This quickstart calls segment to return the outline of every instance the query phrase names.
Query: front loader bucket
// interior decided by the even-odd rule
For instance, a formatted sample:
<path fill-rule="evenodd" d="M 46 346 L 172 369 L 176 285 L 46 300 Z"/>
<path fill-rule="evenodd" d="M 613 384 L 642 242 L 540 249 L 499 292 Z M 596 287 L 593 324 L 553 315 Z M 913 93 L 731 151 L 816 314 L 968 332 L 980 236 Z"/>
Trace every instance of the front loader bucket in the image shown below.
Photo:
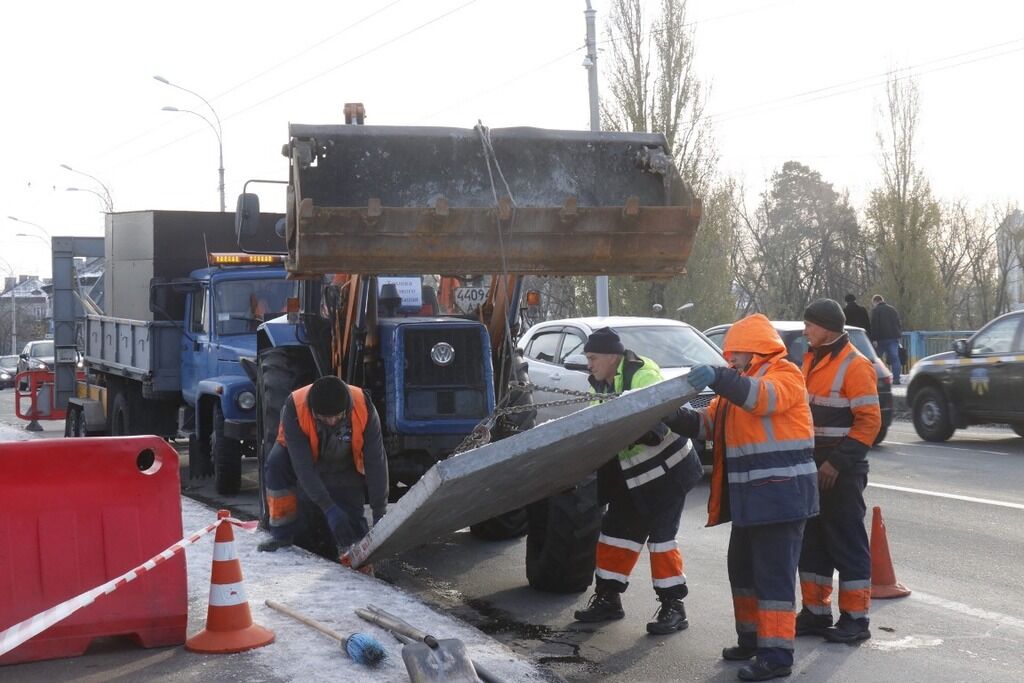
<path fill-rule="evenodd" d="M 701 216 L 701 206 L 672 163 L 664 137 L 657 134 L 560 131 L 529 128 L 471 129 L 345 125 L 317 126 L 294 124 L 289 127 L 290 180 L 287 213 L 288 269 L 298 274 L 349 273 L 429 273 L 452 274 L 494 272 L 553 275 L 618 274 L 666 277 L 684 272 Z"/>

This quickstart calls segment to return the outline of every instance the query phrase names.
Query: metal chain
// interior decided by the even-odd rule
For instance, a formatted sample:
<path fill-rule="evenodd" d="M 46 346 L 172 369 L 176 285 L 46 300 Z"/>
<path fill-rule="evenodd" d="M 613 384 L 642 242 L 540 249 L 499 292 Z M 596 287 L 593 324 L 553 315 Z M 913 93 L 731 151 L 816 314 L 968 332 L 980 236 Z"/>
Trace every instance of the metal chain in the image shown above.
<path fill-rule="evenodd" d="M 540 408 L 563 406 L 592 401 L 604 401 L 620 397 L 622 393 L 595 393 L 562 388 L 541 386 L 530 382 L 510 381 L 506 399 L 513 389 L 534 390 L 570 396 L 570 398 L 538 403 L 532 403 L 514 406 L 497 407 L 495 412 L 477 424 L 471 432 L 451 454 L 455 455 L 485 445 L 491 441 L 491 430 L 501 417 L 514 414 L 534 411 Z M 511 431 L 517 432 L 522 431 L 512 427 Z"/>

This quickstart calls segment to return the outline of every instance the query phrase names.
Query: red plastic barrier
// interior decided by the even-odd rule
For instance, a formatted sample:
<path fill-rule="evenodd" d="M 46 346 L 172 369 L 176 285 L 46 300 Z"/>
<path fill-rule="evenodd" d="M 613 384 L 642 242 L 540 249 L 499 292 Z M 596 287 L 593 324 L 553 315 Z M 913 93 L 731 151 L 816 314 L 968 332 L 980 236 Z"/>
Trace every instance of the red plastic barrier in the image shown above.
<path fill-rule="evenodd" d="M 18 373 L 15 379 L 15 413 L 20 419 L 33 421 L 40 420 L 64 420 L 66 410 L 55 408 L 54 372 L 46 370 L 31 370 Z"/>
<path fill-rule="evenodd" d="M 0 444 L 0 581 L 0 631 L 124 573 L 182 539 L 178 454 L 157 436 L 82 439 L 50 439 Z M 105 596 L 3 656 L 0 664 L 81 655 L 96 636 L 129 635 L 144 648 L 183 644 L 187 626 L 187 577 L 184 556 L 179 554 L 130 583 Z"/>

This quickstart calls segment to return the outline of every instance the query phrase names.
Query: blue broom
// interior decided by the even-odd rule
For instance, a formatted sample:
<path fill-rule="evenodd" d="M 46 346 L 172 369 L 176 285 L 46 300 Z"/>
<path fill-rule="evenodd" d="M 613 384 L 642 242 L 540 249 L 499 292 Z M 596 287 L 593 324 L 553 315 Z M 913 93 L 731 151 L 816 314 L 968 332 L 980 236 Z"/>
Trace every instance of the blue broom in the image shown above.
<path fill-rule="evenodd" d="M 266 600 L 265 604 L 273 609 L 285 614 L 339 641 L 348 656 L 357 663 L 368 666 L 375 666 L 386 658 L 387 654 L 381 643 L 371 636 L 363 633 L 354 633 L 347 637 L 343 636 L 324 625 L 295 611 L 284 605 L 271 600 Z"/>

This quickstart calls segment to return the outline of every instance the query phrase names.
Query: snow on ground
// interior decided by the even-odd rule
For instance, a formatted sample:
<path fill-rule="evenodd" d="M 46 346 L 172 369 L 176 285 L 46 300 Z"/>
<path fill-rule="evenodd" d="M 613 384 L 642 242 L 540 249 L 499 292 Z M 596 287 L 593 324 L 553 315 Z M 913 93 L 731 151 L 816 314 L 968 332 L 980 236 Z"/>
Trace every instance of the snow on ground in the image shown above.
<path fill-rule="evenodd" d="M 307 680 L 409 681 L 401 655 L 401 645 L 382 629 L 357 617 L 353 609 L 373 604 L 440 638 L 458 638 L 466 644 L 472 658 L 506 681 L 541 681 L 548 680 L 533 665 L 471 626 L 435 610 L 397 588 L 297 548 L 285 548 L 272 553 L 258 552 L 256 544 L 269 536 L 261 530 L 253 534 L 235 529 L 235 544 L 245 578 L 245 587 L 255 622 L 276 632 L 276 642 L 255 652 L 259 664 L 285 679 Z M 344 635 L 359 632 L 374 636 L 388 651 L 388 659 L 374 670 L 352 662 L 335 640 L 264 605 L 266 599 L 276 600 Z M 190 605 L 203 605 L 199 621 L 189 626 L 192 634 L 204 623 L 211 567 L 213 543 L 211 534 L 187 550 L 188 578 Z M 185 534 L 202 528 L 216 518 L 215 510 L 190 499 L 181 498 Z"/>
<path fill-rule="evenodd" d="M 313 681 L 410 681 L 401 654 L 402 645 L 384 630 L 357 617 L 353 609 L 372 604 L 394 614 L 438 638 L 457 638 L 464 642 L 472 658 L 503 680 L 522 682 L 551 680 L 532 664 L 472 626 L 436 610 L 402 590 L 298 548 L 285 548 L 272 553 L 258 552 L 256 545 L 270 536 L 261 530 L 253 534 L 234 528 L 235 544 L 245 579 L 244 583 L 254 621 L 276 632 L 274 644 L 235 657 L 252 656 L 257 669 L 272 673 L 274 680 Z M 189 602 L 189 636 L 205 627 L 215 534 L 211 533 L 186 549 Z M 352 662 L 337 641 L 263 604 L 266 599 L 273 599 L 345 635 L 359 632 L 371 635 L 386 649 L 389 658 L 373 669 Z M 183 530 L 187 536 L 216 520 L 216 510 L 189 498 L 181 497 Z M 24 441 L 58 434 L 36 434 L 0 423 L 0 442 Z"/>

